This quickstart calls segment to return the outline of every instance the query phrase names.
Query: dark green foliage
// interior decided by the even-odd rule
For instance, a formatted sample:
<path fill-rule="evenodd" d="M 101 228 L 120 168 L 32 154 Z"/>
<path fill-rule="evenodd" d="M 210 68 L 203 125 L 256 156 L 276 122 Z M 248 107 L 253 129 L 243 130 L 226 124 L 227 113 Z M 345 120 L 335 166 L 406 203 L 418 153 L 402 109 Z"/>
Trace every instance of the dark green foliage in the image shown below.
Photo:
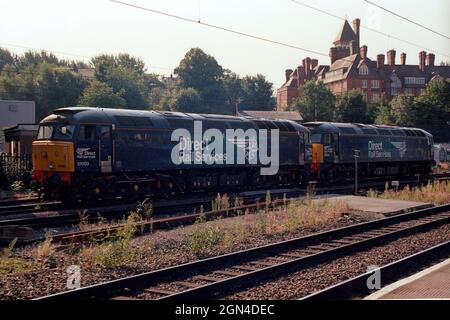
<path fill-rule="evenodd" d="M 125 107 L 126 103 L 125 99 L 118 94 L 114 93 L 111 87 L 104 83 L 94 80 L 90 84 L 84 91 L 79 101 L 80 105 L 92 107 L 112 108 L 116 108 Z"/>
<path fill-rule="evenodd" d="M 335 104 L 335 97 L 331 91 L 320 80 L 319 82 L 313 81 L 307 81 L 300 89 L 300 93 L 299 98 L 296 99 L 290 109 L 299 111 L 305 121 L 331 121 L 333 118 L 333 112 Z"/>
<path fill-rule="evenodd" d="M 367 109 L 367 105 L 365 101 L 362 93 L 358 90 L 352 90 L 343 93 L 337 96 L 336 100 L 335 113 L 335 121 L 343 122 L 364 123 L 368 121 Z"/>

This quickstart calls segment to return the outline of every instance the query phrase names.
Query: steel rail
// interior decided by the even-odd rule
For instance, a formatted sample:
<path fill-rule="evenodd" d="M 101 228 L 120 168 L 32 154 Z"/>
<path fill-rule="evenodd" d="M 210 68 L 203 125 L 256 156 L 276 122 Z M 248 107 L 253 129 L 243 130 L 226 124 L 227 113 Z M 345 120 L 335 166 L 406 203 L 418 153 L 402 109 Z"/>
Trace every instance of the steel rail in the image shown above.
<path fill-rule="evenodd" d="M 125 288 L 135 291 L 140 290 L 155 290 L 150 288 L 165 281 L 170 283 L 179 278 L 189 279 L 189 275 L 197 276 L 203 272 L 210 274 L 226 268 L 235 267 L 246 263 L 257 262 L 253 265 L 261 264 L 261 259 L 268 259 L 281 258 L 284 262 L 273 263 L 262 267 L 246 267 L 247 272 L 178 292 L 164 294 L 163 299 L 189 299 L 210 298 L 219 292 L 222 294 L 236 289 L 253 285 L 259 281 L 263 281 L 281 274 L 298 270 L 312 264 L 333 259 L 339 256 L 353 253 L 381 242 L 429 229 L 450 222 L 450 205 L 444 205 L 371 221 L 276 243 L 175 266 L 85 287 L 71 291 L 63 292 L 39 298 L 44 299 L 86 298 L 93 297 L 108 298 L 116 296 Z M 422 223 L 417 223 L 412 226 L 393 226 L 393 225 L 415 220 Z M 299 250 L 304 251 L 302 255 L 294 252 Z"/>
<path fill-rule="evenodd" d="M 381 287 L 384 287 L 408 275 L 412 271 L 417 271 L 422 267 L 428 265 L 430 260 L 436 260 L 436 257 L 448 257 L 450 253 L 450 241 L 448 241 L 393 262 L 376 269 L 381 274 Z M 369 289 L 367 285 L 368 278 L 374 275 L 374 271 L 369 271 L 316 292 L 299 299 L 302 300 L 323 300 L 350 299 L 354 297 L 361 297 L 369 294 L 374 291 Z"/>
<path fill-rule="evenodd" d="M 0 216 L 5 216 L 19 214 L 31 213 L 44 212 L 48 210 L 55 209 L 61 207 L 61 202 L 57 201 L 51 201 L 49 202 L 42 202 L 28 203 L 3 206 L 0 207 Z"/>

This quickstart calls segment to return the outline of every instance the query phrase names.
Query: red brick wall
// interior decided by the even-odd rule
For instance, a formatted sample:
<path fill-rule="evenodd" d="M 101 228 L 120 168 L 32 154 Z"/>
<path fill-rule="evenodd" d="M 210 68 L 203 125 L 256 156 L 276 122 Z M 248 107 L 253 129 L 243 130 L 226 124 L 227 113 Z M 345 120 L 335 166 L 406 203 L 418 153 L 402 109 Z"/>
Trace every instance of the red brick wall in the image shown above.
<path fill-rule="evenodd" d="M 285 87 L 277 90 L 277 110 L 280 111 L 286 110 L 287 107 L 292 103 L 294 99 L 298 97 L 298 89 L 289 87 Z"/>

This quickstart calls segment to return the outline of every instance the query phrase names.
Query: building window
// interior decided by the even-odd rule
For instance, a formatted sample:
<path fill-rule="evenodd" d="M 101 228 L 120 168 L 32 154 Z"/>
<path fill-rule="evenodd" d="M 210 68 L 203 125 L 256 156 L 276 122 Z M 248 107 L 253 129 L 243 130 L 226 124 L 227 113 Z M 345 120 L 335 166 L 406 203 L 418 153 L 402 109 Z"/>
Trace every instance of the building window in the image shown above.
<path fill-rule="evenodd" d="M 359 74 L 362 75 L 368 75 L 369 71 L 368 73 L 368 67 L 365 65 L 361 65 L 359 68 Z"/>
<path fill-rule="evenodd" d="M 391 96 L 395 96 L 398 95 L 398 90 L 401 89 L 402 85 L 401 81 L 400 80 L 397 75 L 393 74 L 390 78 L 391 82 Z"/>
<path fill-rule="evenodd" d="M 367 88 L 367 80 L 362 80 L 361 83 L 361 87 L 363 88 Z"/>
<path fill-rule="evenodd" d="M 380 81 L 378 80 L 372 80 L 371 83 L 371 88 L 373 88 L 378 89 L 380 86 Z"/>
<path fill-rule="evenodd" d="M 405 84 L 423 85 L 425 84 L 425 78 L 421 77 L 405 77 Z"/>

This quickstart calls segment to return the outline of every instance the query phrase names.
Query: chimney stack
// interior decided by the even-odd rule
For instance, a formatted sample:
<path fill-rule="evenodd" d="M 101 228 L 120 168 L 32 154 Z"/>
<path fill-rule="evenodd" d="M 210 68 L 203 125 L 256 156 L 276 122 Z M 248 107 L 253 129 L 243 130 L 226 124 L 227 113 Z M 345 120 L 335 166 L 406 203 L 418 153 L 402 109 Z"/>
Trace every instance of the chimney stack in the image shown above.
<path fill-rule="evenodd" d="M 353 30 L 356 36 L 356 47 L 359 48 L 360 44 L 360 19 L 357 19 L 353 20 Z M 356 54 L 356 51 L 355 52 Z"/>
<path fill-rule="evenodd" d="M 368 48 L 366 45 L 363 45 L 360 49 L 360 53 L 361 59 L 365 59 L 367 58 L 367 54 Z"/>
<path fill-rule="evenodd" d="M 285 70 L 286 83 L 290 78 L 290 77 L 293 72 L 293 71 L 292 69 L 289 69 Z"/>
<path fill-rule="evenodd" d="M 420 53 L 419 51 L 419 69 L 423 72 L 425 72 L 426 58 L 426 53 L 425 51 L 421 51 Z"/>
<path fill-rule="evenodd" d="M 427 61 L 427 66 L 434 66 L 435 60 L 435 55 L 431 53 L 430 52 L 427 56 L 426 63 Z"/>
<path fill-rule="evenodd" d="M 385 56 L 384 54 L 378 54 L 377 57 L 377 67 L 380 71 L 384 68 Z"/>
<path fill-rule="evenodd" d="M 394 66 L 395 65 L 396 51 L 392 49 L 387 52 L 387 64 L 391 66 Z"/>
<path fill-rule="evenodd" d="M 350 43 L 350 55 L 357 54 L 358 52 L 359 45 L 358 45 L 357 41 L 353 40 Z"/>
<path fill-rule="evenodd" d="M 298 66 L 297 69 L 297 75 L 298 83 L 300 84 L 304 82 L 305 80 L 305 70 L 303 64 L 302 66 Z"/>
<path fill-rule="evenodd" d="M 405 65 L 406 63 L 406 53 L 402 53 L 400 56 L 401 60 L 401 65 Z"/>
<path fill-rule="evenodd" d="M 309 79 L 311 72 L 310 73 L 311 69 L 311 59 L 312 58 L 308 57 L 306 59 L 305 71 L 306 75 L 306 79 L 309 80 Z"/>
<path fill-rule="evenodd" d="M 329 55 L 331 60 L 331 64 L 333 64 L 337 59 L 337 49 L 336 47 L 332 47 L 331 49 L 330 47 L 330 51 Z"/>
<path fill-rule="evenodd" d="M 311 69 L 315 69 L 318 65 L 318 60 L 316 59 L 312 59 L 311 62 Z"/>

